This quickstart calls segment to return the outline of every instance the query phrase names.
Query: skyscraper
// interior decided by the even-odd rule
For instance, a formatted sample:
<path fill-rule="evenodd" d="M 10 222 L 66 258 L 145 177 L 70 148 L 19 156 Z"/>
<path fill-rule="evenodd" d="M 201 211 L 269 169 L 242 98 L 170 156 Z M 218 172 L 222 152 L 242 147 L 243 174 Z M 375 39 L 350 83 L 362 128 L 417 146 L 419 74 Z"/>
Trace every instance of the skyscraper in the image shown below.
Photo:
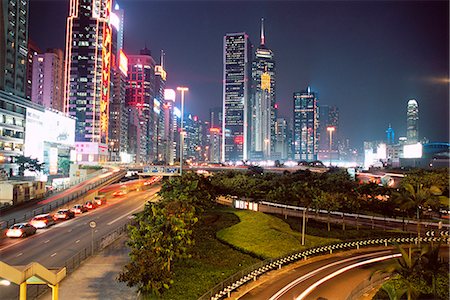
<path fill-rule="evenodd" d="M 293 97 L 294 121 L 293 130 L 294 128 L 294 160 L 303 160 L 312 161 L 317 159 L 318 147 L 318 137 L 319 115 L 317 99 L 316 93 L 310 91 L 310 86 L 307 89 L 300 92 L 294 92 Z"/>
<path fill-rule="evenodd" d="M 141 163 L 149 162 L 153 161 L 155 153 L 153 144 L 154 134 L 153 121 L 155 88 L 154 90 L 155 76 L 155 62 L 149 49 L 145 48 L 141 50 L 139 55 L 128 55 L 128 84 L 126 92 L 126 99 L 129 110 L 129 136 L 130 150 L 136 157 L 136 162 Z"/>
<path fill-rule="evenodd" d="M 386 131 L 386 137 L 387 143 L 388 145 L 392 145 L 395 144 L 395 135 L 394 131 L 391 126 L 391 124 L 389 124 L 389 126 L 387 130 Z"/>
<path fill-rule="evenodd" d="M 412 99 L 408 101 L 407 108 L 407 140 L 408 144 L 413 144 L 418 142 L 419 138 L 419 123 L 418 125 L 419 117 L 418 102 L 414 99 Z"/>
<path fill-rule="evenodd" d="M 174 103 L 176 98 L 176 94 L 175 90 L 171 89 L 164 89 L 164 102 L 163 106 L 164 120 L 164 138 L 165 142 L 164 161 L 168 164 L 173 164 L 175 156 L 175 140 L 174 142 L 175 137 L 174 135 L 176 126 L 176 122 L 174 114 Z"/>
<path fill-rule="evenodd" d="M 27 76 L 26 72 L 28 49 L 28 22 L 29 0 L 0 0 L 0 85 L 0 89 L 23 98 L 26 96 L 26 80 Z"/>
<path fill-rule="evenodd" d="M 250 96 L 251 84 L 251 64 L 252 60 L 251 43 L 246 33 L 231 33 L 224 36 L 224 51 L 223 60 L 224 64 L 223 75 L 223 121 L 222 130 L 223 134 L 222 145 L 222 161 L 235 161 L 246 160 L 248 156 L 250 137 L 248 130 L 248 126 L 251 121 Z"/>
<path fill-rule="evenodd" d="M 261 28 L 260 45 L 256 50 L 254 59 L 252 63 L 252 82 L 251 113 L 252 117 L 250 125 L 251 127 L 251 158 L 262 158 L 267 159 L 271 158 L 271 153 L 274 149 L 275 135 L 274 131 L 275 127 L 275 76 L 275 66 L 274 55 L 272 51 L 265 46 L 264 19 L 261 19 Z"/>
<path fill-rule="evenodd" d="M 77 117 L 75 138 L 77 143 L 77 152 L 82 155 L 78 159 L 91 162 L 108 160 L 107 154 L 110 90 L 111 47 L 112 37 L 112 29 L 110 24 L 111 0 L 100 1 L 90 0 L 70 0 L 69 15 L 67 21 L 65 66 L 65 108 L 69 115 Z"/>
<path fill-rule="evenodd" d="M 156 145 L 156 156 L 154 159 L 157 161 L 162 161 L 166 162 L 167 158 L 165 154 L 167 140 L 166 139 L 167 135 L 165 133 L 166 130 L 165 125 L 165 120 L 164 105 L 165 101 L 164 94 L 166 83 L 167 78 L 167 74 L 164 68 L 164 62 L 165 54 L 163 50 L 161 53 L 160 64 L 155 66 L 155 94 L 153 111 L 154 117 L 155 137 L 154 137 Z"/>
<path fill-rule="evenodd" d="M 27 63 L 26 70 L 27 68 L 26 77 L 26 97 L 27 99 L 31 99 L 32 95 L 32 89 L 33 69 L 33 60 L 34 56 L 41 53 L 41 52 L 38 46 L 29 37 L 28 42 L 28 46 Z M 62 90 L 61 93 L 63 92 Z"/>
<path fill-rule="evenodd" d="M 277 118 L 277 122 L 275 124 L 275 140 L 273 158 L 285 160 L 288 158 L 288 126 L 287 122 L 285 118 Z"/>
<path fill-rule="evenodd" d="M 34 55 L 32 67 L 32 80 L 31 99 L 32 101 L 45 107 L 55 109 L 60 111 L 64 111 L 64 80 L 63 76 L 64 72 L 64 60 L 63 62 L 64 55 L 62 49 L 48 49 L 46 53 Z"/>

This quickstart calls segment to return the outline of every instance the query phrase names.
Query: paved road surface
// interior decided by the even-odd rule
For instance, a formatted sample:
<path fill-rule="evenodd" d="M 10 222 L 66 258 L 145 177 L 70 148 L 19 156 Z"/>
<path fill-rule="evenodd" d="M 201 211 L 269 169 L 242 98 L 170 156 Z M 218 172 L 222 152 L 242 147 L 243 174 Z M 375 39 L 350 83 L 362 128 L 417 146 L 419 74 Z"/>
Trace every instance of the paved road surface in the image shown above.
<path fill-rule="evenodd" d="M 104 206 L 78 216 L 71 220 L 61 222 L 47 229 L 42 229 L 38 230 L 37 234 L 23 239 L 5 239 L 0 242 L 0 260 L 11 265 L 24 265 L 33 261 L 38 262 L 47 267 L 63 267 L 67 261 L 80 251 L 91 246 L 91 230 L 89 226 L 89 221 L 95 221 L 97 224 L 94 234 L 94 239 L 99 238 L 116 229 L 122 226 L 129 221 L 129 216 L 143 209 L 144 204 L 159 190 L 160 185 L 154 185 L 150 189 L 138 192 L 136 191 L 128 193 L 126 196 L 108 199 L 108 203 Z M 18 291 L 18 287 L 12 285 L 8 287 L 0 286 L 0 294 L 2 299 L 17 299 Z"/>

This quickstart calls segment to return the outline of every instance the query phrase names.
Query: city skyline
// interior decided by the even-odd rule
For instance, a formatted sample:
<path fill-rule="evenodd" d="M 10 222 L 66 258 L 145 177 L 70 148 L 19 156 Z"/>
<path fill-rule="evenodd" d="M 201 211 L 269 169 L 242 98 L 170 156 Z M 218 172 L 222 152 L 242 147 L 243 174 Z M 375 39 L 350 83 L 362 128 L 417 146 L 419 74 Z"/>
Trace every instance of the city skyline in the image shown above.
<path fill-rule="evenodd" d="M 183 84 L 190 87 L 186 103 L 186 110 L 206 121 L 210 108 L 222 105 L 222 37 L 229 32 L 248 32 L 251 42 L 258 45 L 261 16 L 265 19 L 266 41 L 277 55 L 277 99 L 280 109 L 280 115 L 290 121 L 292 117 L 292 93 L 309 85 L 318 93 L 320 104 L 336 106 L 340 108 L 342 134 L 350 139 L 353 146 L 361 146 L 363 140 L 383 140 L 385 129 L 390 123 L 397 137 L 406 136 L 406 105 L 409 99 L 416 99 L 421 107 L 420 118 L 420 138 L 426 137 L 433 141 L 448 141 L 448 3 L 443 1 L 423 2 L 318 2 L 231 2 L 192 2 L 127 1 L 120 5 L 125 10 L 124 47 L 126 54 L 136 54 L 146 45 L 151 48 L 153 57 L 162 49 L 167 53 L 166 66 L 168 74 L 168 88 Z M 53 47 L 63 48 L 65 20 L 68 13 L 68 1 L 30 1 L 30 37 L 43 49 Z M 232 14 L 227 23 L 224 16 Z M 51 7 L 52 18 L 45 18 L 50 12 Z M 43 36 L 40 32 L 53 32 Z"/>

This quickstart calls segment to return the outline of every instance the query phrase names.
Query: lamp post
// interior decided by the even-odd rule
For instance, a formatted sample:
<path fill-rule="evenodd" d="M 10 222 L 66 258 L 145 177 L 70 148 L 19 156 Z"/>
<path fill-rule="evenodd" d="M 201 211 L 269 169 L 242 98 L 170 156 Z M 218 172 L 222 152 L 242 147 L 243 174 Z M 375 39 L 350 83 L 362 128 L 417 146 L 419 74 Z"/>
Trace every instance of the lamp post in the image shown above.
<path fill-rule="evenodd" d="M 180 137 L 180 176 L 182 176 L 182 168 L 183 154 L 183 150 L 184 134 L 183 128 L 184 108 L 184 93 L 188 91 L 189 89 L 186 87 L 177 87 L 177 90 L 181 92 L 181 118 Z"/>
<path fill-rule="evenodd" d="M 329 150 L 330 162 L 330 166 L 331 168 L 332 160 L 331 152 L 332 144 L 332 135 L 335 130 L 335 127 L 331 126 L 329 126 L 328 128 L 327 126 L 327 131 L 328 131 L 330 135 L 329 142 L 330 140 L 329 145 Z"/>

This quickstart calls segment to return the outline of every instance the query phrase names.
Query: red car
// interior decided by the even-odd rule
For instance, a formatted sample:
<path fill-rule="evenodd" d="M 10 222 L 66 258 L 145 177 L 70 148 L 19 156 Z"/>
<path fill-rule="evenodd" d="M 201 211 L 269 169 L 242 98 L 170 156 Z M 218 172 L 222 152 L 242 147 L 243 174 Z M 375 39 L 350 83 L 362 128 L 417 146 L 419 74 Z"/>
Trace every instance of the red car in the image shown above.
<path fill-rule="evenodd" d="M 85 204 L 85 207 L 89 210 L 91 210 L 97 208 L 97 205 L 95 203 L 91 201 L 87 201 Z"/>

